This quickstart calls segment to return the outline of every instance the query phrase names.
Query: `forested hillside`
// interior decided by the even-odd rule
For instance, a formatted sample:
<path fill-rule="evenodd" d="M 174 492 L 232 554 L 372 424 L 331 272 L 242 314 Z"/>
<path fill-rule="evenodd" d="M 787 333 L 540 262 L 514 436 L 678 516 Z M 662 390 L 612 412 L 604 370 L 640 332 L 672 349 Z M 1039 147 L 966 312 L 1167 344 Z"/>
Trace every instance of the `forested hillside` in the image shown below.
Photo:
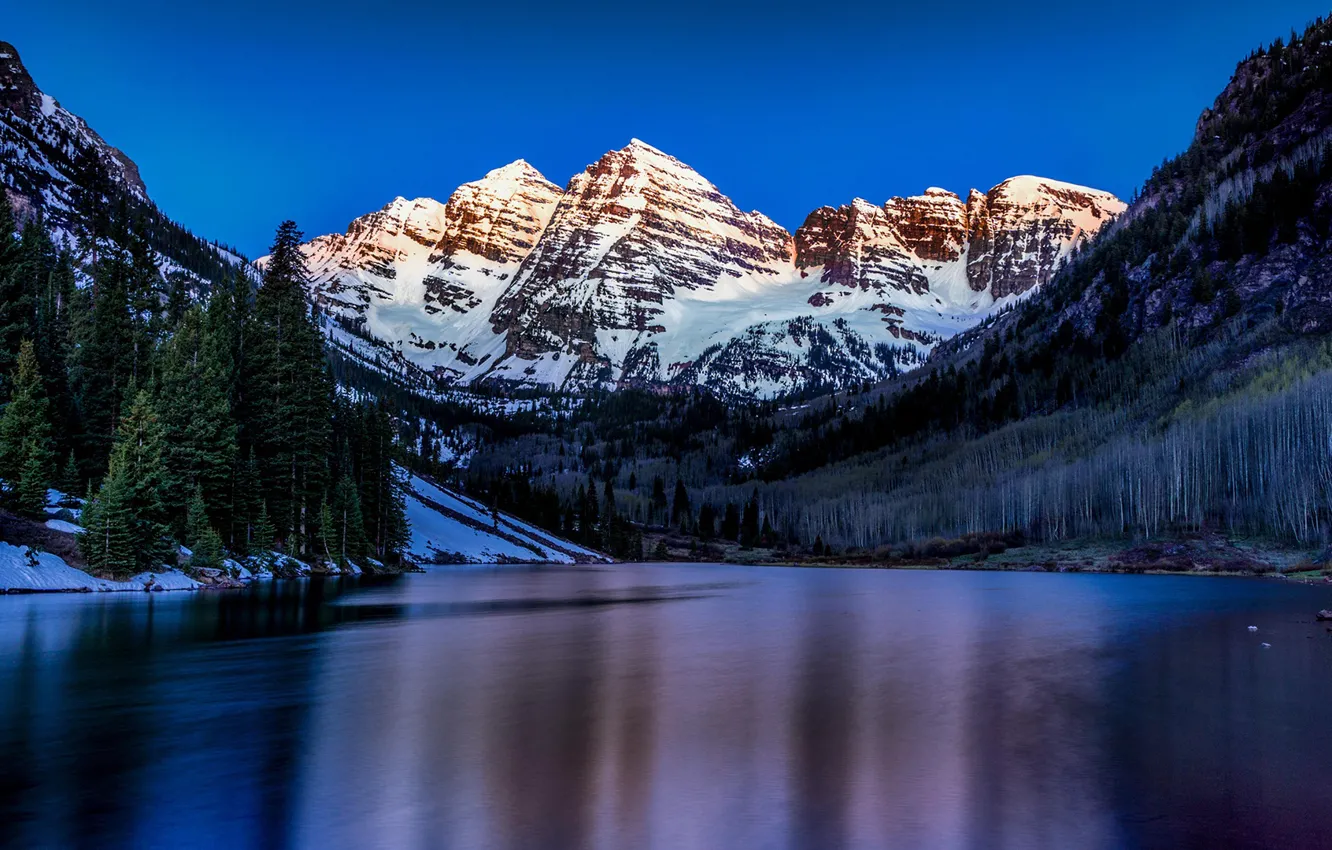
<path fill-rule="evenodd" d="M 174 296 L 137 221 L 113 214 L 106 235 L 86 247 L 87 265 L 79 266 L 70 250 L 58 250 L 38 217 L 28 218 L 17 240 L 10 207 L 0 203 L 0 372 L 7 376 L 0 386 L 0 469 L 5 507 L 32 518 L 44 518 L 48 487 L 90 497 L 83 509 L 81 551 L 90 569 L 109 576 L 128 575 L 174 563 L 178 543 L 193 549 L 193 567 L 217 566 L 225 554 L 278 551 L 309 560 L 397 562 L 408 539 L 402 495 L 394 485 L 395 434 L 387 406 L 338 396 L 326 361 L 323 334 L 306 301 L 299 233 L 290 221 L 277 230 L 271 261 L 257 289 L 245 269 L 235 268 L 203 302 Z"/>
<path fill-rule="evenodd" d="M 616 516 L 653 528 L 681 528 L 700 543 L 719 537 L 809 551 L 902 547 L 907 541 L 980 532 L 1014 533 L 1035 541 L 1087 536 L 1146 537 L 1204 529 L 1308 544 L 1326 539 L 1332 522 L 1332 462 L 1328 331 L 1332 329 L 1332 162 L 1326 154 L 1332 126 L 1332 25 L 1323 20 L 1253 53 L 1238 65 L 1233 80 L 1201 118 L 1191 148 L 1156 168 L 1127 212 L 1031 299 L 978 329 L 941 346 L 925 367 L 888 383 L 803 404 L 721 407 L 705 397 L 591 399 L 568 423 L 479 453 L 469 470 L 473 490 L 525 508 L 534 519 L 586 540 L 617 534 Z"/>

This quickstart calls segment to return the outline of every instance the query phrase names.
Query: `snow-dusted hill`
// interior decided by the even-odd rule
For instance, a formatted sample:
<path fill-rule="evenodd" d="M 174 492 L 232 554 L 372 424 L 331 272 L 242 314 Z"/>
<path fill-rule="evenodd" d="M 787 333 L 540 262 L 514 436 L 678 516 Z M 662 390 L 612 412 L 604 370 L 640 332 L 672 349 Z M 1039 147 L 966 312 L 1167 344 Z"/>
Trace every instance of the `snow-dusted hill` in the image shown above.
<path fill-rule="evenodd" d="M 399 200 L 352 223 L 347 233 L 319 237 L 306 244 L 316 300 L 446 382 L 499 381 L 554 388 L 643 385 L 705 385 L 723 394 L 770 395 L 817 386 L 842 386 L 887 376 L 918 363 L 937 341 L 959 333 L 1046 282 L 1067 255 L 1125 208 L 1109 193 L 1036 177 L 1015 177 L 984 193 L 973 190 L 966 201 L 940 188 L 877 205 L 865 201 L 815 210 L 793 236 L 759 212 L 743 212 L 693 168 L 635 139 L 577 174 L 562 192 L 522 160 L 457 189 L 447 203 Z"/>
<path fill-rule="evenodd" d="M 408 476 L 406 480 L 407 514 L 411 527 L 410 554 L 416 562 L 426 564 L 479 563 L 595 563 L 609 561 L 605 556 L 556 537 L 542 530 L 502 513 L 494 513 L 475 501 L 417 476 Z"/>

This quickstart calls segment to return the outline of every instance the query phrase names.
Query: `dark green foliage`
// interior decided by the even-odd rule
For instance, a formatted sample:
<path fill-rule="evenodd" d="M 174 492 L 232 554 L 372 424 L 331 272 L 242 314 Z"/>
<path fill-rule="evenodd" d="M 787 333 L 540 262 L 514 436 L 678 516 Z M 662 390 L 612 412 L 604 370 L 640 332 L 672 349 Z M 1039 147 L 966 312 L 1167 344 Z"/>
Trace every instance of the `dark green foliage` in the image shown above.
<path fill-rule="evenodd" d="M 306 270 L 300 248 L 301 234 L 290 220 L 279 228 L 254 306 L 253 319 L 246 331 L 245 359 L 242 365 L 242 383 L 245 387 L 241 439 L 252 451 L 258 467 L 260 486 L 278 537 L 294 555 L 305 552 L 317 518 L 315 514 L 327 488 L 332 385 L 325 363 L 322 338 L 305 301 Z"/>
<path fill-rule="evenodd" d="M 36 517 L 43 516 L 46 503 L 46 489 L 52 473 L 52 455 L 50 431 L 50 414 L 43 381 L 39 371 L 34 345 L 31 341 L 25 340 L 21 343 L 14 373 L 9 383 L 12 389 L 11 397 L 0 419 L 0 476 L 10 483 L 9 501 L 19 512 Z"/>
<path fill-rule="evenodd" d="M 195 569 L 220 569 L 223 565 L 225 554 L 221 537 L 212 527 L 207 527 L 193 547 L 189 565 Z"/>
<path fill-rule="evenodd" d="M 89 499 L 81 519 L 86 532 L 79 537 L 80 549 L 90 569 L 95 572 L 116 575 L 132 575 L 139 564 L 138 550 L 141 540 L 139 524 L 136 520 L 131 487 L 124 467 L 113 467 L 107 474 L 95 496 Z"/>
<path fill-rule="evenodd" d="M 366 553 L 365 527 L 358 490 L 355 483 L 345 474 L 337 481 L 326 507 L 333 526 L 325 531 L 324 537 L 327 548 L 324 554 L 343 566 L 362 557 Z"/>
<path fill-rule="evenodd" d="M 163 564 L 174 561 L 173 548 L 169 538 L 168 514 L 164 500 L 167 476 L 163 460 L 163 431 L 149 394 L 139 390 L 120 423 L 107 477 L 89 509 L 98 527 L 97 534 L 131 541 L 133 553 L 130 561 L 123 560 L 122 554 L 104 549 L 97 539 L 90 541 L 93 550 L 84 553 L 92 564 L 94 556 L 103 558 L 100 568 L 113 573 L 160 570 Z M 85 537 L 94 536 L 90 525 Z"/>
<path fill-rule="evenodd" d="M 0 400 L 7 399 L 10 392 L 9 380 L 14 372 L 21 340 L 32 338 L 33 313 L 31 293 L 25 285 L 26 281 L 22 269 L 24 253 L 19 241 L 14 238 L 15 222 L 7 198 L 0 192 L 0 377 Z"/>
<path fill-rule="evenodd" d="M 269 516 L 266 502 L 261 504 L 258 513 L 254 521 L 248 547 L 251 552 L 264 556 L 276 546 L 276 532 Z"/>
<path fill-rule="evenodd" d="M 167 510 L 177 518 L 184 511 L 187 494 L 198 492 L 210 511 L 211 524 L 224 529 L 230 525 L 231 489 L 238 452 L 236 428 L 227 394 L 228 363 L 215 360 L 225 350 L 219 345 L 209 345 L 203 311 L 194 306 L 183 315 L 181 325 L 164 345 L 158 370 L 157 407 L 164 434 L 164 461 L 167 473 Z"/>

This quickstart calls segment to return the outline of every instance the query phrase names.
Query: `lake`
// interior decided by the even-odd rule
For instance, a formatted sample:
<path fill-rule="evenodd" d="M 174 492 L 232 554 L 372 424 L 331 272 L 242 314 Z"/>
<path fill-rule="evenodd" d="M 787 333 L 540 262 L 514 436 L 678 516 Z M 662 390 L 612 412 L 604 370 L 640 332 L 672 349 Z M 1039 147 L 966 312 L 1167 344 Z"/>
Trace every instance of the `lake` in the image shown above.
<path fill-rule="evenodd" d="M 1264 579 L 632 565 L 608 567 L 458 569 L 384 579 L 281 582 L 228 592 L 0 597 L 0 845 L 17 847 L 176 848 L 917 848 L 1332 847 L 1332 636 L 1312 615 L 1332 603 L 1332 590 Z"/>

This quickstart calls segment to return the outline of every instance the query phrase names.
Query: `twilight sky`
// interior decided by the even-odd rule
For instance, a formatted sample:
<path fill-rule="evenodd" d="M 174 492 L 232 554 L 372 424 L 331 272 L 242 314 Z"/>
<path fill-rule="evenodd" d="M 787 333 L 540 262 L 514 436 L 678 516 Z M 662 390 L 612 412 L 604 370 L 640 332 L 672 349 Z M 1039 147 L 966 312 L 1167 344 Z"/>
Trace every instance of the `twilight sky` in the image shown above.
<path fill-rule="evenodd" d="M 399 196 L 446 198 L 456 186 L 521 156 L 559 185 L 605 152 L 638 137 L 695 167 L 744 209 L 759 209 L 792 231 L 819 205 L 914 194 L 934 185 L 962 193 L 1030 172 L 1107 189 L 1127 198 L 1156 164 L 1187 147 L 1196 119 L 1249 51 L 1327 12 L 1326 0 L 1177 0 L 905 3 L 682 0 L 672 3 L 504 0 L 439 3 L 248 0 L 212 4 L 154 0 L 44 0 L 7 7 L 0 38 L 14 43 L 38 84 L 134 159 L 159 207 L 201 235 L 234 244 L 251 256 L 263 254 L 278 221 L 294 217 L 309 235 L 344 230 L 348 221 Z"/>

